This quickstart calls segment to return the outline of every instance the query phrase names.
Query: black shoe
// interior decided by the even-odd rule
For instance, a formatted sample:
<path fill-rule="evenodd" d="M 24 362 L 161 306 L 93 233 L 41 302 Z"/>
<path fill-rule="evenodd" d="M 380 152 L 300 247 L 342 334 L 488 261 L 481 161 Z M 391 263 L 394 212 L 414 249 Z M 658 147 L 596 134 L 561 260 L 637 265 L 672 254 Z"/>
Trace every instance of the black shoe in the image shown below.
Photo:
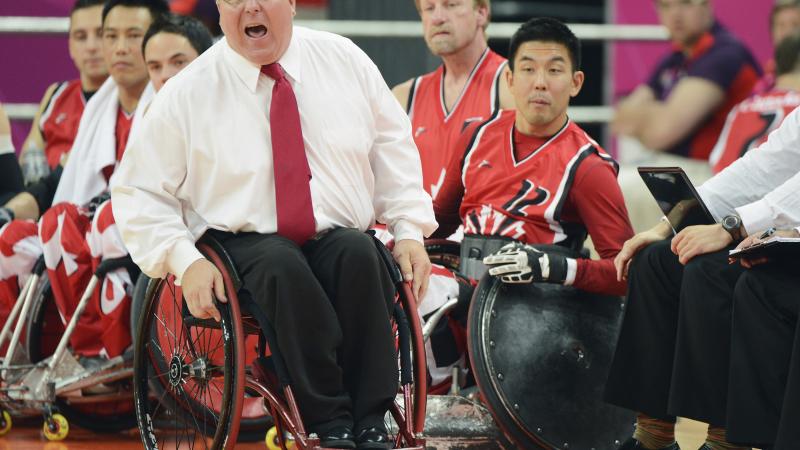
<path fill-rule="evenodd" d="M 642 445 L 640 441 L 632 437 L 631 437 L 618 448 L 618 450 L 647 450 L 647 448 Z M 668 446 L 657 450 L 680 450 L 680 448 L 676 442 Z"/>
<path fill-rule="evenodd" d="M 353 434 L 348 426 L 338 426 L 324 433 L 319 433 L 320 442 L 320 446 L 324 448 L 349 449 L 355 449 L 356 447 Z"/>
<path fill-rule="evenodd" d="M 389 440 L 386 432 L 373 426 L 372 428 L 364 429 L 358 432 L 355 441 L 359 450 L 385 450 L 390 448 Z"/>

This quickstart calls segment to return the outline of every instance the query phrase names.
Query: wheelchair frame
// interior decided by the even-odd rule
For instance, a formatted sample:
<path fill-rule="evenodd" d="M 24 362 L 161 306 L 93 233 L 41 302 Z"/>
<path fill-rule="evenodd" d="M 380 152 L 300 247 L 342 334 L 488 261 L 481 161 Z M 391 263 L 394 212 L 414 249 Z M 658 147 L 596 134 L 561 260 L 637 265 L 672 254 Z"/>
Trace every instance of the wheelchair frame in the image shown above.
<path fill-rule="evenodd" d="M 11 325 L 16 324 L 5 356 L 0 365 L 0 411 L 4 422 L 9 422 L 5 428 L 6 433 L 10 428 L 11 414 L 25 416 L 43 414 L 44 418 L 43 432 L 48 440 L 63 440 L 68 434 L 69 424 L 56 405 L 58 399 L 72 399 L 82 403 L 111 401 L 118 397 L 122 400 L 128 396 L 119 393 L 82 396 L 81 390 L 100 384 L 118 381 L 132 376 L 133 370 L 121 354 L 91 372 L 83 368 L 67 347 L 79 320 L 99 283 L 109 271 L 129 267 L 133 264 L 130 257 L 105 260 L 100 264 L 90 280 L 53 354 L 42 361 L 31 363 L 22 348 L 20 338 L 36 298 L 37 288 L 45 278 L 45 264 L 42 256 L 35 265 L 31 275 L 23 286 L 18 297 L 0 334 L 0 347 L 4 344 L 9 334 Z"/>
<path fill-rule="evenodd" d="M 165 352 L 156 340 L 159 332 L 150 338 L 151 327 L 157 327 L 156 321 L 166 328 L 167 316 L 162 312 L 161 318 L 154 316 L 164 288 L 170 286 L 168 278 L 151 284 L 138 326 L 134 366 L 134 390 L 142 441 L 147 449 L 164 448 L 159 441 L 156 413 L 161 406 L 152 404 L 152 383 L 160 379 L 163 387 L 173 386 L 173 396 L 162 394 L 159 403 L 171 403 L 173 408 L 182 408 L 165 414 L 175 420 L 176 447 L 183 443 L 184 435 L 178 436 L 178 426 L 195 425 L 195 431 L 186 433 L 185 438 L 196 442 L 198 434 L 210 434 L 199 430 L 200 424 L 207 425 L 202 417 L 194 417 L 194 411 L 185 409 L 187 398 L 183 386 L 190 385 L 186 380 L 193 377 L 201 383 L 209 383 L 209 373 L 223 372 L 223 399 L 213 425 L 217 428 L 212 442 L 203 441 L 204 448 L 229 449 L 235 445 L 245 388 L 261 396 L 274 419 L 277 432 L 269 433 L 278 440 L 272 444 L 274 448 L 288 448 L 287 435 L 297 449 L 321 450 L 319 437 L 306 431 L 290 385 L 279 352 L 271 345 L 272 357 L 278 372 L 276 379 L 267 381 L 246 373 L 243 346 L 247 334 L 261 333 L 264 344 L 273 341 L 272 330 L 260 330 L 254 321 L 243 320 L 237 296 L 241 281 L 233 268 L 233 263 L 220 244 L 209 237 L 203 237 L 196 246 L 222 272 L 228 303 L 216 303 L 223 319 L 219 324 L 213 320 L 199 320 L 188 316 L 181 298 L 179 307 L 177 290 L 173 290 L 173 307 L 181 308 L 180 330 L 176 329 L 165 335 L 168 343 L 169 335 L 177 345 L 178 336 L 194 339 L 190 327 L 221 329 L 225 355 L 224 368 L 210 364 L 213 355 L 192 347 L 194 361 L 188 362 L 183 355 L 176 360 L 176 351 Z M 387 263 L 398 291 L 400 307 L 396 301 L 395 310 L 415 311 L 395 322 L 399 343 L 400 391 L 387 416 L 391 417 L 398 426 L 390 430 L 396 448 L 423 450 L 426 443 L 422 435 L 425 418 L 426 386 L 426 371 L 422 330 L 409 283 L 403 282 L 391 256 L 384 248 L 380 256 Z M 162 356 L 172 355 L 169 373 L 157 374 L 158 368 L 153 366 L 152 351 L 159 351 Z M 211 408 L 206 407 L 201 413 L 207 416 Z M 226 368 L 231 361 L 235 370 L 231 371 Z M 226 391 L 231 396 L 230 402 L 225 401 Z M 200 393 L 201 400 L 206 394 Z"/>

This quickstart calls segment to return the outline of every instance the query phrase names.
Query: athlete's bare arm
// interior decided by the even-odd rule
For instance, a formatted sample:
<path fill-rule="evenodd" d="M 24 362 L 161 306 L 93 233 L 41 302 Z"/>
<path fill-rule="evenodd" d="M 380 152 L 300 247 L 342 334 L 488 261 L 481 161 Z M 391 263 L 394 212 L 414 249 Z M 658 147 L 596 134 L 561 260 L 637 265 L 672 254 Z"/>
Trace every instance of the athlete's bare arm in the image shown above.
<path fill-rule="evenodd" d="M 30 148 L 44 149 L 45 143 L 40 131 L 38 124 L 43 113 L 58 85 L 56 82 L 48 87 L 40 103 L 38 111 L 34 117 L 30 131 L 23 144 L 19 157 L 21 165 L 24 165 L 25 155 Z"/>
<path fill-rule="evenodd" d="M 411 87 L 413 83 L 414 79 L 412 78 L 403 83 L 399 84 L 392 88 L 392 91 L 394 95 L 405 111 L 409 110 L 408 109 L 408 102 L 410 94 Z"/>
<path fill-rule="evenodd" d="M 679 81 L 666 101 L 658 101 L 649 87 L 641 86 L 627 99 L 619 104 L 613 123 L 614 132 L 635 137 L 646 147 L 658 151 L 665 151 L 686 138 L 716 108 L 724 101 L 724 91 L 714 83 L 698 77 L 686 77 Z"/>

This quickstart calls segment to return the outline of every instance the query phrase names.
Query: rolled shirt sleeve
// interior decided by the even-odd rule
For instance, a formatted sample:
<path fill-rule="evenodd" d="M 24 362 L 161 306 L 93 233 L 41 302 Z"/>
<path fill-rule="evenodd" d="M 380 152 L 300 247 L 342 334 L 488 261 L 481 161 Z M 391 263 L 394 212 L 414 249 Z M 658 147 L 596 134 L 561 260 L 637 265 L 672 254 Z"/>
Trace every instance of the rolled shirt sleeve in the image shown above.
<path fill-rule="evenodd" d="M 784 121 L 780 127 L 770 134 L 768 140 L 756 149 L 747 153 L 741 158 L 699 187 L 698 192 L 712 214 L 718 221 L 724 216 L 735 213 L 741 217 L 747 233 L 751 234 L 772 226 L 780 228 L 794 228 L 800 221 L 800 173 L 800 116 L 796 108 Z"/>

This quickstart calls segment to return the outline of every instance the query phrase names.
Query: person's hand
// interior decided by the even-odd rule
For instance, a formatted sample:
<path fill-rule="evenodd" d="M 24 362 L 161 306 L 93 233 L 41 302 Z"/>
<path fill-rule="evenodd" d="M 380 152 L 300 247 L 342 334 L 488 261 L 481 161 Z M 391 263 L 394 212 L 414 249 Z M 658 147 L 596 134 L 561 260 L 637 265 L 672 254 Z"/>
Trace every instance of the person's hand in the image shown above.
<path fill-rule="evenodd" d="M 671 249 L 673 253 L 677 255 L 680 263 L 684 265 L 688 263 L 693 258 L 697 256 L 721 250 L 733 242 L 733 239 L 729 233 L 723 229 L 721 224 L 714 224 L 712 225 L 699 225 L 686 227 L 673 238 L 671 242 Z"/>
<path fill-rule="evenodd" d="M 198 259 L 187 268 L 182 277 L 182 292 L 190 313 L 197 319 L 204 319 L 213 318 L 220 322 L 220 314 L 214 303 L 214 297 L 223 302 L 227 302 L 224 290 L 224 284 L 222 276 L 218 269 L 209 261 L 205 259 Z"/>
<path fill-rule="evenodd" d="M 735 249 L 739 250 L 750 247 L 761 243 L 775 237 L 800 238 L 800 233 L 796 230 L 779 230 L 762 239 L 763 233 L 756 233 L 745 238 Z M 739 261 L 741 265 L 747 268 L 751 268 L 761 264 L 769 262 L 769 258 L 764 256 L 761 257 L 751 258 L 742 257 Z"/>
<path fill-rule="evenodd" d="M 418 302 L 421 302 L 427 290 L 431 271 L 431 264 L 427 253 L 422 243 L 411 239 L 404 239 L 395 243 L 393 250 L 393 255 L 399 266 L 404 280 L 412 282 L 412 290 Z"/>
<path fill-rule="evenodd" d="M 520 283 L 545 282 L 563 284 L 567 275 L 567 260 L 566 256 L 540 251 L 533 247 L 517 243 L 512 243 L 504 246 L 497 252 L 484 258 L 483 263 L 490 267 L 489 274 L 498 277 L 505 283 Z"/>
<path fill-rule="evenodd" d="M 11 222 L 14 218 L 15 217 L 14 213 L 10 208 L 4 207 L 0 207 L 0 227 L 1 227 L 7 223 Z"/>
<path fill-rule="evenodd" d="M 627 279 L 630 263 L 633 257 L 643 248 L 653 243 L 668 238 L 672 233 L 672 229 L 668 223 L 661 221 L 657 225 L 650 229 L 635 235 L 624 243 L 622 248 L 615 258 L 614 263 L 616 269 L 617 281 L 622 281 Z"/>

